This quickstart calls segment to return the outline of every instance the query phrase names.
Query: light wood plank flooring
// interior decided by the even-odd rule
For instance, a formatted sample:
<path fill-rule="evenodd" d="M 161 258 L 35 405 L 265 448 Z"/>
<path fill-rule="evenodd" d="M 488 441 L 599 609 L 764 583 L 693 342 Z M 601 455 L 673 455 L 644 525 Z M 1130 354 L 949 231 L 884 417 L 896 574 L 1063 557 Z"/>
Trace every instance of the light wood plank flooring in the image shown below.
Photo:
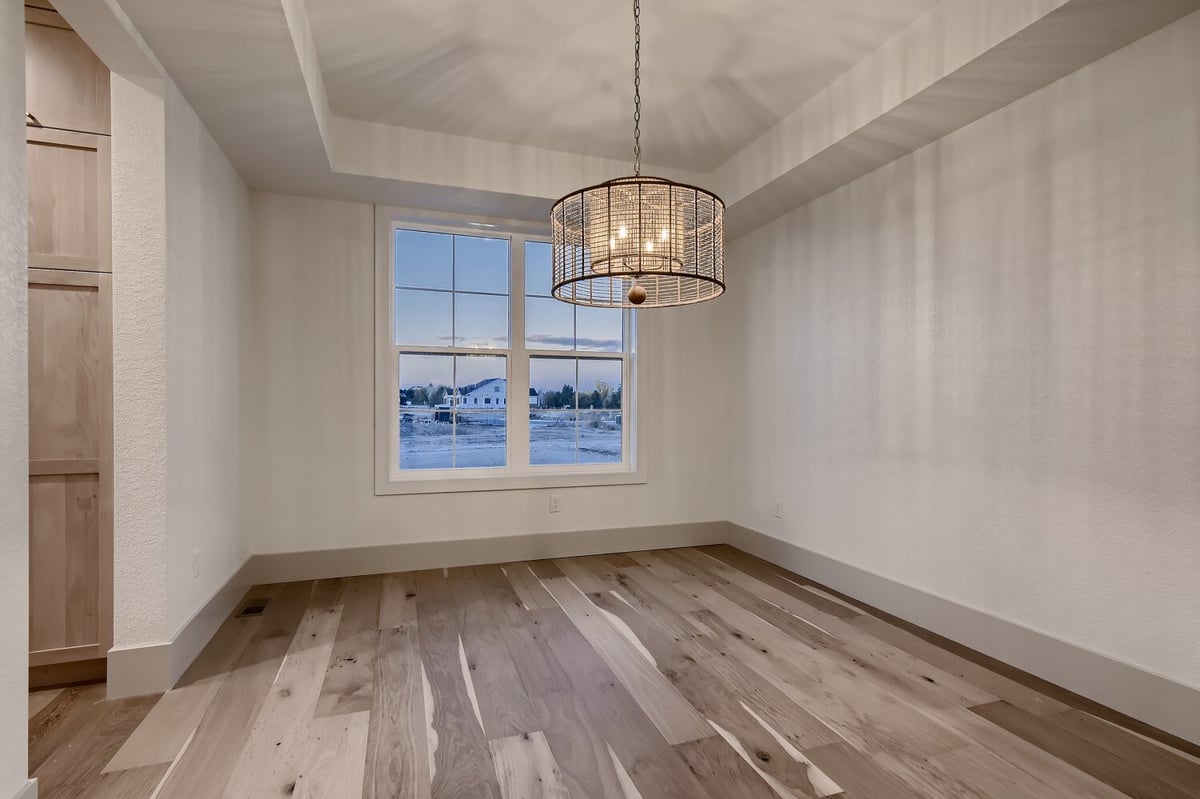
<path fill-rule="evenodd" d="M 771 564 L 722 546 L 423 571 L 258 587 L 249 597 L 268 600 L 262 616 L 229 619 L 176 688 L 165 695 L 106 702 L 102 684 L 35 693 L 30 698 L 30 759 L 44 799 L 82 796 L 139 798 L 274 797 L 649 799 L 773 799 L 777 797 L 967 798 L 1066 797 L 1181 799 L 1200 796 L 1200 758 L 1182 741 L 1179 749 L 1113 723 L 1114 714 L 852 602 Z"/>

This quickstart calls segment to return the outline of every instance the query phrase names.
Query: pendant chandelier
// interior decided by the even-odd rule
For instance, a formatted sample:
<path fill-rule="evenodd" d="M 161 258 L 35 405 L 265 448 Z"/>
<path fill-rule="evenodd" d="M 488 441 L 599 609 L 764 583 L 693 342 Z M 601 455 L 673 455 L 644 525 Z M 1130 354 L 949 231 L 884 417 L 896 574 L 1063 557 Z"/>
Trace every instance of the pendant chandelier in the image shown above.
<path fill-rule="evenodd" d="M 553 249 L 553 297 L 571 304 L 604 307 L 666 307 L 692 304 L 715 298 L 724 292 L 724 202 L 710 191 L 662 178 L 641 175 L 640 120 L 640 1 L 634 0 L 634 174 L 572 192 L 554 203 L 551 214 Z"/>

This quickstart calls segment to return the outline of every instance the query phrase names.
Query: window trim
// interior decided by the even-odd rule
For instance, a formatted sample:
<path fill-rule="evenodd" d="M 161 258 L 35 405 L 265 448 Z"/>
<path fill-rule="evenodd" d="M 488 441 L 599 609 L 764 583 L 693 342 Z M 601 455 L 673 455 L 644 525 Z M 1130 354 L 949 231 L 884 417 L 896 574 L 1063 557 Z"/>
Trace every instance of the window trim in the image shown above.
<path fill-rule="evenodd" d="M 375 342 L 374 486 L 376 495 L 420 494 L 638 484 L 647 482 L 647 455 L 643 437 L 644 382 L 638 377 L 646 372 L 644 357 L 638 346 L 635 313 L 625 314 L 624 333 L 628 346 L 625 353 L 562 350 L 530 350 L 525 348 L 525 292 L 523 247 L 526 241 L 550 241 L 549 226 L 497 218 L 431 213 L 398 207 L 376 206 L 374 304 Z M 529 367 L 531 357 L 623 359 L 622 381 L 628 413 L 623 412 L 622 464 L 528 465 L 529 424 L 507 424 L 506 466 L 474 469 L 402 471 L 392 465 L 392 442 L 399 437 L 398 354 L 400 350 L 421 352 L 506 355 L 507 390 L 505 412 L 517 413 L 528 407 Z M 509 348 L 505 350 L 406 347 L 392 344 L 394 291 L 392 284 L 393 230 L 400 228 L 442 233 L 510 238 L 509 315 Z M 524 451 L 523 467 L 514 467 L 513 453 Z M 514 404 L 514 397 L 525 401 Z"/>

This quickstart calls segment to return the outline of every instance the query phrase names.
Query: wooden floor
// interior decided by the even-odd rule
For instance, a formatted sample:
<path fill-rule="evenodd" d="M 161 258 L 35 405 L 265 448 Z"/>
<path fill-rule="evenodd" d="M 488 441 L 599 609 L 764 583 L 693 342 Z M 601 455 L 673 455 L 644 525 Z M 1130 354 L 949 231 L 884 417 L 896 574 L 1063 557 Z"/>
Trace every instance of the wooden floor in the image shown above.
<path fill-rule="evenodd" d="M 228 620 L 176 689 L 161 696 L 104 702 L 102 684 L 32 695 L 29 756 L 44 797 L 404 797 L 563 797 L 728 799 L 790 797 L 1100 797 L 1200 797 L 1200 759 L 1111 723 L 969 659 L 853 606 L 793 574 L 725 546 L 451 569 L 267 586 L 250 595 L 270 599 L 262 616 Z"/>

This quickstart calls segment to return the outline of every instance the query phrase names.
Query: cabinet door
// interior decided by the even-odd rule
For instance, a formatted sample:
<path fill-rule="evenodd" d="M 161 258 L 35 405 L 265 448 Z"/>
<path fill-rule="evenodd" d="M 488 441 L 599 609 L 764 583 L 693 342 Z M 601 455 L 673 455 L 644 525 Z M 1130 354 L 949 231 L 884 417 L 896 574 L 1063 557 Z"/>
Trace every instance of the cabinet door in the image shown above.
<path fill-rule="evenodd" d="M 26 111 L 34 117 L 36 124 L 44 127 L 103 134 L 110 134 L 110 72 L 57 12 L 27 7 L 25 28 L 26 64 Z"/>
<path fill-rule="evenodd" d="M 27 164 L 29 187 L 29 214 L 28 218 L 29 266 L 43 268 L 111 272 L 110 152 L 108 137 L 34 128 L 27 129 Z"/>
<path fill-rule="evenodd" d="M 40 666 L 105 657 L 111 642 L 111 333 L 110 276 L 30 269 L 29 274 L 29 338 L 30 664 Z"/>

